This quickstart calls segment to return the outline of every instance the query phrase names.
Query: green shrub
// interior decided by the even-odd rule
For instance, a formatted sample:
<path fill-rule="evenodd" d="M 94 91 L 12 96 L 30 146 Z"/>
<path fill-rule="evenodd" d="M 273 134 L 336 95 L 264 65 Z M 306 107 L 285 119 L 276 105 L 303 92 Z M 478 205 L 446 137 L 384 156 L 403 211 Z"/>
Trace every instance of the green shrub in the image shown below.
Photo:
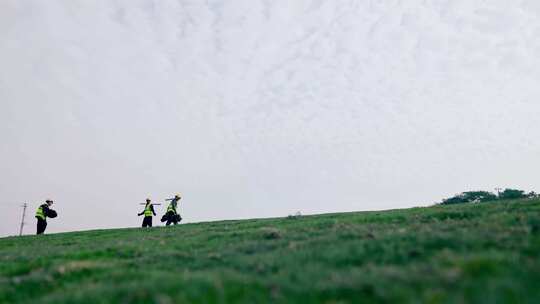
<path fill-rule="evenodd" d="M 499 199 L 520 199 L 528 197 L 524 190 L 511 189 L 508 189 L 508 188 L 499 194 Z"/>
<path fill-rule="evenodd" d="M 483 191 L 471 191 L 467 192 L 464 192 L 453 197 L 442 200 L 442 204 L 446 205 L 453 204 L 465 203 L 476 202 L 484 202 L 497 200 L 497 196 L 491 192 Z"/>

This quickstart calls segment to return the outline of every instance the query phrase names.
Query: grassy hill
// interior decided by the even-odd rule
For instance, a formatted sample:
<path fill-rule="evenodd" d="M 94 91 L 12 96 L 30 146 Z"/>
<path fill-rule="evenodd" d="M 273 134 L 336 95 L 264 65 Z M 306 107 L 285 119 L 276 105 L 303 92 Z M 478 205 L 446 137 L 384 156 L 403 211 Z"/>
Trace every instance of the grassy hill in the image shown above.
<path fill-rule="evenodd" d="M 93 231 L 0 239 L 0 303 L 228 303 L 232 302 L 255 303 L 313 302 L 336 303 L 419 303 L 540 303 L 540 200 L 529 200 L 421 208 L 380 212 L 363 212 L 274 219 L 211 222 L 149 229 L 128 229 Z"/>

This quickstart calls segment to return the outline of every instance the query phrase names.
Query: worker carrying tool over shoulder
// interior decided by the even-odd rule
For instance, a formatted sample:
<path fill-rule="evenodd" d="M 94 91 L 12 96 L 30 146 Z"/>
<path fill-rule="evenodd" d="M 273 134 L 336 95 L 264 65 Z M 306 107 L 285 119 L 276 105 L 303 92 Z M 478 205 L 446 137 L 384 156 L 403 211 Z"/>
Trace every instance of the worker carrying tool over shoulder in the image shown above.
<path fill-rule="evenodd" d="M 42 234 L 45 232 L 47 224 L 46 218 L 49 217 L 49 218 L 53 218 L 57 217 L 57 212 L 49 208 L 53 205 L 53 201 L 49 199 L 47 199 L 45 204 L 40 205 L 37 209 L 35 216 L 37 219 L 37 235 Z"/>
<path fill-rule="evenodd" d="M 161 220 L 161 222 L 165 222 L 166 220 L 166 226 L 169 226 L 172 222 L 175 226 L 176 225 L 180 222 L 182 218 L 181 217 L 177 212 L 178 202 L 181 198 L 181 194 L 177 194 L 171 199 L 166 199 L 166 201 L 170 201 L 169 205 L 166 212 L 163 216 Z"/>
<path fill-rule="evenodd" d="M 142 227 L 152 227 L 152 216 L 155 216 L 156 214 L 154 210 L 153 204 L 152 204 L 150 199 L 148 198 L 147 197 L 144 211 L 138 214 L 138 216 L 144 215 L 143 224 L 142 222 Z"/>

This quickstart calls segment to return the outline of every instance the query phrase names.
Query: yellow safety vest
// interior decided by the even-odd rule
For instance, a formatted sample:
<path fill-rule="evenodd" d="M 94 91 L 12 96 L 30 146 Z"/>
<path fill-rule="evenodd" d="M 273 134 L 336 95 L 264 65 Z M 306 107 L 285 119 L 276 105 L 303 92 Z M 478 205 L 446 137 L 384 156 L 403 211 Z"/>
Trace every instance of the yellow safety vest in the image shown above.
<path fill-rule="evenodd" d="M 176 213 L 176 210 L 175 205 L 174 207 L 172 203 L 170 204 L 169 205 L 167 209 L 167 212 L 173 211 L 171 212 Z"/>
<path fill-rule="evenodd" d="M 42 206 L 39 206 L 36 212 L 36 215 L 35 216 L 41 219 L 45 220 L 46 218 L 45 214 L 43 210 Z"/>
<path fill-rule="evenodd" d="M 152 204 L 148 204 L 145 206 L 144 215 L 146 217 L 150 216 L 150 218 L 153 214 L 153 213 L 151 208 Z"/>

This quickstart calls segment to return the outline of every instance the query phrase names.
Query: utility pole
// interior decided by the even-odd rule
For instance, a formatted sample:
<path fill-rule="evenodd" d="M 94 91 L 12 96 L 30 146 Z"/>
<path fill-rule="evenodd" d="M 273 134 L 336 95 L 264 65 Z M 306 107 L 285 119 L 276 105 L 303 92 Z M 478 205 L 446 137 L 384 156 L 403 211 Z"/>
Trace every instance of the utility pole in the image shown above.
<path fill-rule="evenodd" d="M 27 203 L 25 203 L 22 205 L 23 209 L 23 213 L 21 221 L 20 228 L 19 236 L 23 236 L 22 235 L 24 224 L 25 216 L 27 205 Z"/>
<path fill-rule="evenodd" d="M 500 193 L 502 189 L 503 188 L 498 187 L 494 189 L 497 191 L 497 196 L 500 197 Z"/>

